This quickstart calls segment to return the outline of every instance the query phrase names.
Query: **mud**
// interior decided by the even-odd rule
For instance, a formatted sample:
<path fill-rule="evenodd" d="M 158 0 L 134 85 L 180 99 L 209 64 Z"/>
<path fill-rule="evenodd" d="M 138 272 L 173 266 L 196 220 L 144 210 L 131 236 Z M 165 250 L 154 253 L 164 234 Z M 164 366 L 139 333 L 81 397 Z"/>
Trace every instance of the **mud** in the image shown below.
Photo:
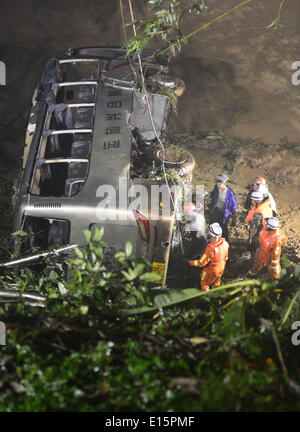
<path fill-rule="evenodd" d="M 277 14 L 280 1 L 255 2 L 231 14 L 191 39 L 188 44 L 183 46 L 182 54 L 175 63 L 174 69 L 179 76 L 187 80 L 187 90 L 179 110 L 179 126 L 205 130 L 215 130 L 245 138 L 259 138 L 265 142 L 277 143 L 282 138 L 286 136 L 290 141 L 299 140 L 299 107 L 300 97 L 299 88 L 291 84 L 292 64 L 299 56 L 299 48 L 300 3 L 296 0 L 285 2 L 281 17 L 281 24 L 276 31 L 266 28 Z M 191 19 L 186 24 L 186 33 L 221 14 L 225 3 L 213 0 L 208 3 L 214 13 Z M 234 0 L 229 0 L 225 2 L 228 9 L 238 3 Z"/>

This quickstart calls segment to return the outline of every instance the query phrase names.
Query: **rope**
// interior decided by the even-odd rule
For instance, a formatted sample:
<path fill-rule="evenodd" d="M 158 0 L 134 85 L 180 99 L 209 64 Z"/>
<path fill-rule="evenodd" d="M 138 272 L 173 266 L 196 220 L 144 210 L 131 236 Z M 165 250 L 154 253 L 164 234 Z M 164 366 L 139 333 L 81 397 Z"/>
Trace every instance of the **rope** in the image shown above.
<path fill-rule="evenodd" d="M 120 8 L 122 23 L 123 30 L 124 36 L 124 42 L 128 41 L 127 40 L 126 27 L 125 28 L 124 14 L 123 9 L 122 0 L 119 0 Z"/>
<path fill-rule="evenodd" d="M 152 127 L 156 137 L 160 145 L 161 146 L 163 159 L 162 160 L 163 172 L 165 180 L 174 209 L 175 208 L 174 203 L 174 201 L 172 195 L 170 191 L 169 185 L 166 174 L 165 169 L 165 149 L 163 144 L 158 134 L 154 124 L 153 117 L 151 112 L 149 98 L 146 87 L 145 82 L 140 54 L 137 54 L 138 58 L 140 73 L 141 73 L 143 92 L 144 90 L 145 98 L 146 102 Z M 128 0 L 128 1 L 131 17 L 133 24 L 133 29 L 134 35 L 136 38 L 137 33 L 136 32 L 136 27 L 134 23 L 134 18 L 131 0 Z"/>
<path fill-rule="evenodd" d="M 167 186 L 169 195 L 174 209 L 175 211 L 175 205 L 170 189 L 165 169 L 165 149 L 163 144 L 159 136 L 155 127 L 150 107 L 149 97 L 146 89 L 145 80 L 142 67 L 142 63 L 141 58 L 139 52 L 137 55 L 138 59 L 139 67 L 142 80 L 142 86 L 145 96 L 145 98 L 153 131 L 154 131 L 156 137 L 161 147 L 162 151 L 162 163 L 164 179 Z M 132 4 L 131 0 L 128 0 L 128 4 L 129 6 L 133 29 L 134 34 L 135 38 L 137 35 L 134 16 L 133 11 Z M 182 236 L 178 221 L 176 219 L 176 223 L 179 229 L 181 239 L 180 241 L 181 249 L 184 256 L 184 250 L 182 240 Z"/>
<path fill-rule="evenodd" d="M 122 0 L 119 0 L 121 16 L 122 21 L 122 25 L 124 36 L 124 41 L 126 44 L 127 40 L 126 27 L 124 18 L 124 14 Z M 132 61 L 129 55 L 128 57 L 128 61 L 135 78 L 136 81 L 137 79 L 137 75 L 135 70 L 132 64 Z"/>

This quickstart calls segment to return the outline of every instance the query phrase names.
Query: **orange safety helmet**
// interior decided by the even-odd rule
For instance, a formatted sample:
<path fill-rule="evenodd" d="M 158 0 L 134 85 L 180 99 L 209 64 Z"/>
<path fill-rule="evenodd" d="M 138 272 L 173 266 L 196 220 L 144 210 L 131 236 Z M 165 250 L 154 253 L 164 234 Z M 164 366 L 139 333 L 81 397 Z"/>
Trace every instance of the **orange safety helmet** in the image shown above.
<path fill-rule="evenodd" d="M 266 180 L 262 177 L 260 176 L 258 177 L 252 181 L 253 186 L 254 185 L 257 184 L 262 185 L 266 185 Z"/>
<path fill-rule="evenodd" d="M 189 202 L 185 203 L 184 207 L 184 211 L 185 213 L 190 212 L 195 212 L 196 210 L 196 205 L 192 202 Z"/>

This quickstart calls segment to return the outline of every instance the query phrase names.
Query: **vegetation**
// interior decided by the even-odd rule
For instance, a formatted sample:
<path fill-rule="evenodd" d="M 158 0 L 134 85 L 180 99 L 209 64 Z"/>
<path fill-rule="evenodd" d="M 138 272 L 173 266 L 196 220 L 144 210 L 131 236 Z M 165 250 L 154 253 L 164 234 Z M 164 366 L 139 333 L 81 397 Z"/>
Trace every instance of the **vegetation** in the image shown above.
<path fill-rule="evenodd" d="M 156 165 L 152 170 L 150 174 L 150 179 L 154 180 L 157 182 L 162 182 L 162 184 L 165 184 L 165 178 L 167 178 L 169 184 L 174 185 L 182 185 L 183 181 L 182 175 L 181 177 L 179 169 L 169 168 L 165 168 L 165 170 L 163 170 L 162 165 Z"/>
<path fill-rule="evenodd" d="M 48 262 L 45 269 L 17 268 L 1 277 L 1 289 L 17 289 L 22 294 L 16 303 L 2 303 L 0 318 L 7 325 L 7 345 L 1 347 L 0 404 L 1 411 L 204 411 L 243 411 L 262 410 L 291 411 L 300 409 L 300 391 L 299 346 L 293 345 L 291 339 L 293 332 L 291 325 L 300 316 L 300 266 L 286 266 L 279 281 L 237 281 L 206 293 L 191 289 L 190 301 L 183 300 L 183 293 L 179 291 L 167 294 L 152 295 L 144 283 L 154 276 L 146 272 L 147 262 L 130 259 L 131 247 L 128 243 L 125 251 L 113 255 L 101 239 L 101 231 L 92 234 L 86 231 L 87 243 L 86 250 L 77 250 L 77 258 L 60 262 Z M 23 295 L 29 292 L 47 296 L 44 309 L 27 304 Z M 66 282 L 61 271 L 61 265 L 68 262 L 71 275 Z"/>
<path fill-rule="evenodd" d="M 225 9 L 224 12 L 187 34 L 183 34 L 182 24 L 190 15 L 197 15 L 210 14 L 211 10 L 208 6 L 208 0 L 148 0 L 149 17 L 139 20 L 135 20 L 133 11 L 131 6 L 131 14 L 132 22 L 125 25 L 133 28 L 133 36 L 125 43 L 128 53 L 136 52 L 139 53 L 148 46 L 150 42 L 157 41 L 159 47 L 154 55 L 162 55 L 167 57 L 176 56 L 176 51 L 180 52 L 183 44 L 186 44 L 189 39 L 222 19 L 228 15 L 250 4 L 253 0 L 245 0 L 237 2 L 237 4 L 229 9 Z M 266 28 L 272 29 L 276 30 L 280 24 L 282 10 L 286 0 L 282 0 L 279 5 L 277 15 Z"/>
<path fill-rule="evenodd" d="M 205 1 L 185 0 L 181 1 L 175 0 L 148 0 L 148 5 L 150 13 L 150 18 L 146 18 L 142 20 L 136 21 L 132 12 L 131 14 L 132 22 L 126 25 L 133 27 L 134 36 L 125 43 L 128 53 L 135 52 L 140 53 L 152 40 L 159 40 L 160 46 L 155 55 L 175 56 L 176 50 L 180 51 L 183 43 L 187 43 L 187 40 L 201 31 L 207 28 L 224 17 L 250 3 L 253 0 L 244 0 L 215 18 L 188 34 L 184 35 L 181 27 L 183 19 L 192 14 L 200 15 L 205 12 L 209 13 L 210 10 Z"/>
<path fill-rule="evenodd" d="M 170 102 L 170 106 L 175 115 L 177 115 L 178 111 L 178 97 L 175 92 L 174 89 L 165 87 L 160 87 L 157 92 L 159 94 L 161 94 L 168 97 Z"/>

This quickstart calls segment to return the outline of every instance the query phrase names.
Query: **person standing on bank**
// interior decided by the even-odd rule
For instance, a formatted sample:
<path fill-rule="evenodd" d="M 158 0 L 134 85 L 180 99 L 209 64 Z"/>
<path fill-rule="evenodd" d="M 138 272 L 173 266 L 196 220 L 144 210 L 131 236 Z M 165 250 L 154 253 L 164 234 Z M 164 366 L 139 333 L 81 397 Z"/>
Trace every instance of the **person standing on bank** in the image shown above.
<path fill-rule="evenodd" d="M 279 221 L 276 217 L 271 217 L 266 220 L 266 224 L 264 228 L 260 231 L 259 237 L 259 241 L 260 247 L 257 249 L 254 262 L 252 267 L 249 271 L 249 275 L 256 275 L 263 267 L 267 267 L 268 271 L 270 275 L 273 279 L 277 279 L 280 275 L 281 269 L 280 263 L 281 249 L 282 244 L 287 241 L 287 237 L 283 231 L 279 227 Z"/>
<path fill-rule="evenodd" d="M 265 178 L 264 178 L 260 176 L 256 178 L 251 182 L 251 189 L 248 194 L 245 201 L 244 208 L 244 213 L 248 214 L 248 212 L 252 206 L 251 193 L 254 191 L 260 191 L 263 195 L 263 199 L 264 201 L 268 199 L 270 200 L 270 206 L 272 210 L 273 214 L 273 217 L 277 216 L 277 210 L 275 201 L 272 195 L 268 189 Z"/>
<path fill-rule="evenodd" d="M 200 286 L 203 291 L 208 291 L 210 287 L 215 288 L 220 286 L 222 276 L 224 272 L 228 255 L 229 245 L 226 240 L 222 236 L 222 229 L 218 223 L 214 223 L 209 226 L 210 243 L 206 247 L 204 252 L 199 259 L 194 260 L 184 259 L 191 266 L 200 267 L 204 267 L 200 276 Z"/>
<path fill-rule="evenodd" d="M 231 214 L 232 217 L 232 226 L 236 226 L 236 218 L 237 202 L 235 194 L 230 187 L 227 186 L 226 183 L 229 178 L 226 174 L 221 174 L 216 176 L 217 183 L 216 183 L 212 192 L 211 193 L 211 199 L 209 216 L 209 220 L 210 224 L 216 222 L 220 224 L 225 239 L 229 244 L 228 221 Z"/>
<path fill-rule="evenodd" d="M 245 222 L 249 224 L 249 242 L 250 250 L 252 251 L 256 250 L 259 246 L 259 235 L 262 228 L 266 226 L 266 221 L 268 218 L 272 218 L 273 214 L 270 204 L 270 199 L 264 200 L 263 194 L 259 190 L 251 192 L 251 198 L 252 206 L 248 213 L 247 217 L 245 218 Z"/>

